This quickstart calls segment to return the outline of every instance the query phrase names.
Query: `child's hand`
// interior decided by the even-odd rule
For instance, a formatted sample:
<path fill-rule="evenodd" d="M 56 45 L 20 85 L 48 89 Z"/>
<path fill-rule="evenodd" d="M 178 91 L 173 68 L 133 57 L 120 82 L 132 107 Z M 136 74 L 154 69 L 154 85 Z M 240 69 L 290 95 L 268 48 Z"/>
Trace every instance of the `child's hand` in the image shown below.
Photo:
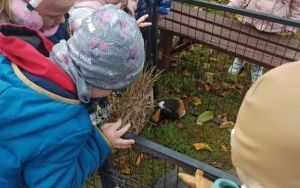
<path fill-rule="evenodd" d="M 152 25 L 152 23 L 150 22 L 145 22 L 146 20 L 149 16 L 150 15 L 146 14 L 144 15 L 137 20 L 137 22 L 138 26 L 142 28 L 147 27 Z"/>
<path fill-rule="evenodd" d="M 131 125 L 129 124 L 128 124 L 121 128 L 121 121 L 120 119 L 115 123 L 109 123 L 103 124 L 100 128 L 104 135 L 108 140 L 112 146 L 113 148 L 117 148 L 121 149 L 129 148 L 134 144 L 134 140 L 132 139 L 125 139 L 121 138 L 129 129 Z"/>

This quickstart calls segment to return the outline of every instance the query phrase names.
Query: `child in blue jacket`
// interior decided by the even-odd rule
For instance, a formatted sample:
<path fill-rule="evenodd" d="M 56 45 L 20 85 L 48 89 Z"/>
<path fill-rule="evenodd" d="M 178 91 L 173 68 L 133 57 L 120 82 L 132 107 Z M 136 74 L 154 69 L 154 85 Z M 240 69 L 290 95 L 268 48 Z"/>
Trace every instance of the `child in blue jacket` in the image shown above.
<path fill-rule="evenodd" d="M 110 145 L 114 148 L 129 148 L 135 141 L 120 138 L 129 129 L 130 123 L 121 128 L 121 122 L 103 124 L 99 129 L 91 124 L 88 113 L 84 104 L 89 102 L 93 98 L 107 96 L 112 90 L 127 87 L 137 78 L 143 69 L 144 59 L 143 39 L 134 18 L 112 5 L 106 5 L 84 20 L 82 26 L 68 41 L 62 40 L 53 47 L 49 41 L 36 32 L 17 25 L 0 25 L 0 106 L 3 110 L 0 114 L 0 167 L 0 188 L 38 187 L 52 187 L 73 188 L 82 187 L 86 179 L 95 169 L 101 165 L 111 152 Z"/>
<path fill-rule="evenodd" d="M 152 8 L 154 3 L 155 3 L 155 0 L 139 0 L 137 7 L 137 9 L 135 15 L 137 19 L 147 14 L 152 15 L 153 11 L 151 8 Z M 157 5 L 158 6 L 157 8 L 158 18 L 159 20 L 165 17 L 170 11 L 171 4 L 171 0 L 158 0 Z"/>

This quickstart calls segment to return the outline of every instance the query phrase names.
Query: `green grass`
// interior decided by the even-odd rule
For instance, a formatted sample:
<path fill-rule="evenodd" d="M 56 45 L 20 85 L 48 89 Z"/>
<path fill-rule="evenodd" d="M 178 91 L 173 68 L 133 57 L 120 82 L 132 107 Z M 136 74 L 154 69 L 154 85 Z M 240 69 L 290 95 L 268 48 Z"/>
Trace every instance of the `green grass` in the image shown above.
<path fill-rule="evenodd" d="M 230 158 L 230 130 L 226 129 L 220 129 L 219 126 L 226 116 L 228 121 L 234 121 L 236 117 L 240 104 L 245 93 L 250 84 L 249 64 L 246 68 L 244 72 L 238 76 L 230 76 L 227 72 L 228 68 L 232 62 L 234 58 L 225 54 L 214 51 L 200 45 L 194 45 L 189 49 L 177 55 L 173 59 L 173 64 L 171 70 L 163 74 L 158 82 L 159 98 L 178 97 L 185 96 L 188 100 L 187 113 L 183 118 L 172 121 L 167 121 L 163 122 L 158 125 L 151 124 L 147 125 L 141 134 L 153 141 L 198 160 L 222 169 L 231 174 L 235 174 Z M 170 162 L 148 156 L 143 161 L 140 168 L 136 164 L 136 160 L 140 152 L 135 150 L 130 152 L 126 151 L 114 153 L 115 165 L 118 166 L 118 158 L 121 156 L 127 156 L 127 162 L 124 162 L 129 165 L 130 173 L 126 175 L 130 178 L 138 180 L 138 183 L 152 187 L 159 178 L 166 172 L 177 167 Z M 201 125 L 196 124 L 197 117 L 207 110 L 214 112 L 214 119 Z M 209 144 L 213 151 L 207 151 L 203 150 L 197 151 L 192 145 L 199 142 Z M 201 99 L 201 105 L 194 105 L 192 101 L 193 96 Z M 221 151 L 221 144 L 223 144 L 228 148 L 227 152 Z M 93 179 L 98 181 L 97 178 L 92 178 L 87 187 L 93 187 Z M 184 126 L 177 126 L 180 124 Z"/>
<path fill-rule="evenodd" d="M 150 125 L 146 127 L 142 134 L 146 137 L 158 143 L 191 157 L 222 169 L 230 173 L 234 174 L 234 170 L 230 158 L 230 130 L 226 129 L 220 129 L 219 126 L 222 121 L 222 117 L 226 116 L 228 121 L 234 121 L 236 117 L 240 104 L 245 93 L 250 84 L 250 74 L 245 72 L 249 72 L 249 67 L 246 68 L 244 73 L 238 76 L 230 76 L 227 72 L 228 68 L 232 62 L 234 58 L 225 54 L 214 51 L 200 45 L 193 45 L 190 49 L 179 54 L 173 58 L 173 63 L 172 68 L 169 72 L 165 72 L 160 79 L 158 83 L 159 89 L 159 98 L 176 97 L 180 97 L 185 96 L 189 101 L 187 109 L 187 114 L 181 119 L 174 121 L 168 121 L 155 125 Z M 208 110 L 214 112 L 214 119 L 200 126 L 196 124 L 197 117 L 202 113 Z M 197 151 L 192 145 L 199 142 L 209 144 L 213 151 L 212 152 L 203 150 Z M 201 98 L 202 104 L 198 106 L 193 105 L 191 98 L 196 97 Z M 228 148 L 228 152 L 221 151 L 221 144 L 223 144 Z M 183 128 L 177 125 L 182 124 Z"/>

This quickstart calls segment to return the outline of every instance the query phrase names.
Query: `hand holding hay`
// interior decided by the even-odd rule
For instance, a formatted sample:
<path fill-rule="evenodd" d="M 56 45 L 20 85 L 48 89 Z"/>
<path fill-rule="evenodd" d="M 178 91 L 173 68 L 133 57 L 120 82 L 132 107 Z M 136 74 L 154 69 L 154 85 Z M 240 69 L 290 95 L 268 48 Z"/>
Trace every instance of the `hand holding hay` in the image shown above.
<path fill-rule="evenodd" d="M 128 124 L 126 123 L 131 123 L 131 128 L 130 130 L 134 133 L 139 133 L 145 125 L 147 121 L 150 117 L 150 115 L 153 110 L 154 101 L 153 96 L 153 87 L 154 83 L 158 78 L 160 73 L 154 73 L 154 68 L 146 71 L 132 84 L 132 86 L 127 89 L 121 96 L 113 96 L 111 101 L 112 107 L 112 119 L 116 120 L 117 118 L 121 118 L 123 121 L 123 125 Z"/>
<path fill-rule="evenodd" d="M 113 148 L 122 149 L 130 148 L 134 143 L 134 140 L 132 139 L 124 139 L 120 137 L 125 134 L 128 130 L 130 128 L 130 124 L 129 123 L 124 126 L 125 127 L 120 128 L 122 123 L 120 119 L 117 122 L 113 123 L 109 123 L 103 124 L 100 128 L 103 133 L 107 139 L 107 141 L 110 143 Z"/>

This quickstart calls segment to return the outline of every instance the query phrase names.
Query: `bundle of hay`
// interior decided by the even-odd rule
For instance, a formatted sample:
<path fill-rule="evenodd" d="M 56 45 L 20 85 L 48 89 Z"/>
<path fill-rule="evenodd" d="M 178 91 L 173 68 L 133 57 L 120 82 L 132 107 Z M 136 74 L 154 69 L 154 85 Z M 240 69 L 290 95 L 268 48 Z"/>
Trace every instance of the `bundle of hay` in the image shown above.
<path fill-rule="evenodd" d="M 119 118 L 123 119 L 122 124 L 125 125 L 131 122 L 131 132 L 138 134 L 142 130 L 146 123 L 149 119 L 154 107 L 153 88 L 154 82 L 157 80 L 160 73 L 154 73 L 154 68 L 144 72 L 125 92 L 120 95 L 114 95 L 111 100 L 111 106 L 112 116 L 111 120 L 115 120 Z"/>

